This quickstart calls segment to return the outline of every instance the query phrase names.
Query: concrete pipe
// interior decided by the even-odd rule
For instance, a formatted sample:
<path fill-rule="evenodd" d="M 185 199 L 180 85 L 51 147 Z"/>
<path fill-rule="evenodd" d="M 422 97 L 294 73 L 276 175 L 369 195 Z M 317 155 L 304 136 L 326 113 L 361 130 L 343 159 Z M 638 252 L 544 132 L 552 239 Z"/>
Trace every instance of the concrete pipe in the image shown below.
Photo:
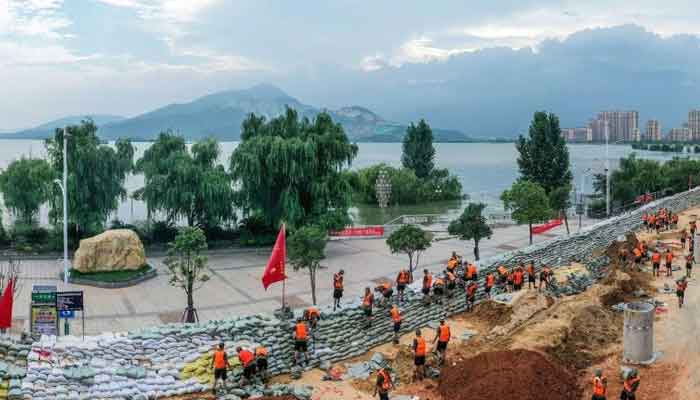
<path fill-rule="evenodd" d="M 636 302 L 626 304 L 624 312 L 623 353 L 623 361 L 633 363 L 648 363 L 653 361 L 654 357 L 654 345 L 653 324 L 655 313 L 655 307 L 648 303 Z"/>

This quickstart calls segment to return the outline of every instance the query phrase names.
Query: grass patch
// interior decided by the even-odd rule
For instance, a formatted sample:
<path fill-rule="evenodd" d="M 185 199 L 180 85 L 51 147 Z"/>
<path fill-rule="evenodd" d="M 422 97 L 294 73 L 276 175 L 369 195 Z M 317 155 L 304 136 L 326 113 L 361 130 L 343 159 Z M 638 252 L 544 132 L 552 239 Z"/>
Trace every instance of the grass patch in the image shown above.
<path fill-rule="evenodd" d="M 70 273 L 71 278 L 94 281 L 97 282 L 107 282 L 112 283 L 129 281 L 140 277 L 150 272 L 153 268 L 149 265 L 146 264 L 140 268 L 135 270 L 106 271 L 102 272 L 84 273 L 71 268 Z"/>

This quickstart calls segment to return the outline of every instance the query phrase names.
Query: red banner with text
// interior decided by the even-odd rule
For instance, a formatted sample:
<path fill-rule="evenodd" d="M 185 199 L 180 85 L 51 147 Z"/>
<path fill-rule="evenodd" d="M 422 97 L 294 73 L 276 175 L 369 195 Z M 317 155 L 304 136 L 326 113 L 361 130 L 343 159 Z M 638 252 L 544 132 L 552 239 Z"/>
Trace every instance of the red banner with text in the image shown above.
<path fill-rule="evenodd" d="M 344 229 L 340 231 L 330 232 L 330 236 L 337 237 L 365 237 L 384 236 L 384 226 L 368 226 L 366 227 L 349 227 Z"/>
<path fill-rule="evenodd" d="M 532 229 L 532 233 L 535 234 L 541 234 L 546 232 L 558 226 L 562 225 L 563 221 L 560 219 L 553 219 L 546 223 L 541 225 L 533 226 Z"/>

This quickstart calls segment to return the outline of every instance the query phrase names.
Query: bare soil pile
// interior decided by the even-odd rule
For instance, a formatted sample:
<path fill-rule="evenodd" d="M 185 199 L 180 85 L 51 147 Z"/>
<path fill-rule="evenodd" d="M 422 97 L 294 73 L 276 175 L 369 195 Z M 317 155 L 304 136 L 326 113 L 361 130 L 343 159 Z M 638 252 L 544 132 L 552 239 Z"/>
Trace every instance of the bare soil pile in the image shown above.
<path fill-rule="evenodd" d="M 492 301 L 487 301 L 479 304 L 475 307 L 473 312 L 470 314 L 470 318 L 476 318 L 494 325 L 502 325 L 508 323 L 514 310 L 510 306 Z"/>
<path fill-rule="evenodd" d="M 575 376 L 565 368 L 550 361 L 540 353 L 526 350 L 515 350 L 483 353 L 452 366 L 444 369 L 439 387 L 439 391 L 445 399 L 458 400 L 466 399 L 495 400 L 507 399 L 530 400 L 568 400 L 580 398 L 582 393 L 577 387 Z"/>
<path fill-rule="evenodd" d="M 575 368 L 579 370 L 587 368 L 595 361 L 599 360 L 609 355 L 610 346 L 618 343 L 622 333 L 622 315 L 605 307 L 594 305 L 590 305 L 579 311 L 572 321 L 569 329 L 558 345 L 548 349 L 548 353 L 561 363 Z"/>

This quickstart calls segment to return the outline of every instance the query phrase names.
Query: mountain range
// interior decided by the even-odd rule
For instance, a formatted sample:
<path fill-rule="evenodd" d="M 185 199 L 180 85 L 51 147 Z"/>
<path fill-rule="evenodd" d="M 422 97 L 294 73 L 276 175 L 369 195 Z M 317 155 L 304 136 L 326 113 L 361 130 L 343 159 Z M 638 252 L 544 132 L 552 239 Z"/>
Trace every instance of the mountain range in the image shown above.
<path fill-rule="evenodd" d="M 241 124 L 250 112 L 272 118 L 282 114 L 287 107 L 297 110 L 300 116 L 312 118 L 322 111 L 327 111 L 335 121 L 343 126 L 350 140 L 361 142 L 397 142 L 402 140 L 406 130 L 406 125 L 388 121 L 366 108 L 358 106 L 343 107 L 336 110 L 321 109 L 305 104 L 276 87 L 268 84 L 259 84 L 248 89 L 223 91 L 204 96 L 185 104 L 172 104 L 129 118 L 111 115 L 91 115 L 66 117 L 18 132 L 0 134 L 0 139 L 43 139 L 51 136 L 56 128 L 78 123 L 83 119 L 90 118 L 99 126 L 98 135 L 104 140 L 114 140 L 118 138 L 127 138 L 144 141 L 154 140 L 160 132 L 170 129 L 193 141 L 212 135 L 223 141 L 239 140 Z M 466 135 L 456 130 L 433 128 L 434 139 L 438 142 L 463 142 L 472 140 Z"/>

